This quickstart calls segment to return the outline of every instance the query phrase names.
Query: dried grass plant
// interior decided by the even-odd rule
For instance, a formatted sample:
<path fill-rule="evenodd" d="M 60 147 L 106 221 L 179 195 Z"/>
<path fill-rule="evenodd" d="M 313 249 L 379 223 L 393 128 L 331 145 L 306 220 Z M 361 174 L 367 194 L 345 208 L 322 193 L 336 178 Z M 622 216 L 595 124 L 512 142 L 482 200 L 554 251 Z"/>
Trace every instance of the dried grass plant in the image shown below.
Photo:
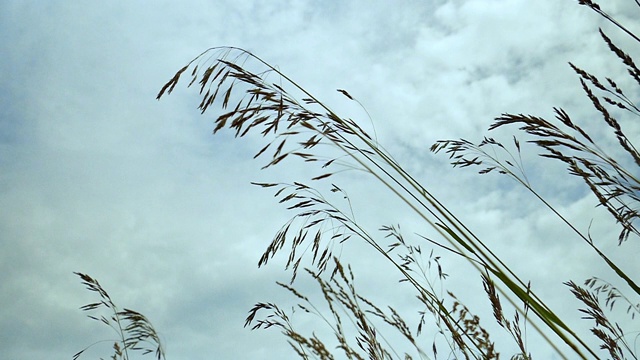
<path fill-rule="evenodd" d="M 563 216 L 530 185 L 521 162 L 521 143 L 514 135 L 512 147 L 487 136 L 477 145 L 464 139 L 438 141 L 430 150 L 449 154 L 455 167 L 482 166 L 481 174 L 496 172 L 510 176 L 527 189 L 573 230 L 628 286 L 631 296 L 599 278 L 587 279 L 583 287 L 567 280 L 569 291 L 584 305 L 583 316 L 596 322 L 591 331 L 600 344 L 599 348 L 568 325 L 566 319 L 570 314 L 558 314 L 482 240 L 426 188 L 413 177 L 369 134 L 353 120 L 341 117 L 278 69 L 248 51 L 233 47 L 217 47 L 206 50 L 178 71 L 160 90 L 157 99 L 172 92 L 183 77 L 189 77 L 188 87 L 196 86 L 202 98 L 197 108 L 203 113 L 218 107 L 213 133 L 230 128 L 237 138 L 256 133 L 264 137 L 267 143 L 254 155 L 266 160 L 263 169 L 284 164 L 291 158 L 315 165 L 317 174 L 308 181 L 254 184 L 274 191 L 276 199 L 295 214 L 278 231 L 259 260 L 259 266 L 265 265 L 280 252 L 288 253 L 286 267 L 291 270 L 291 283 L 279 284 L 297 300 L 297 307 L 290 312 L 273 303 L 258 303 L 250 310 L 245 326 L 255 329 L 279 328 L 297 355 L 304 359 L 334 359 L 340 356 L 350 359 L 427 359 L 440 357 L 466 359 L 498 359 L 500 355 L 492 339 L 507 334 L 518 350 L 511 359 L 532 359 L 525 336 L 527 329 L 538 332 L 562 358 L 636 358 L 637 352 L 626 331 L 606 314 L 619 300 L 626 302 L 632 318 L 640 309 L 634 302 L 640 292 L 635 280 L 598 248 L 589 234 L 582 232 Z M 504 114 L 496 119 L 490 130 L 514 125 L 543 151 L 542 156 L 563 162 L 571 175 L 578 176 L 620 225 L 619 244 L 639 235 L 635 222 L 638 215 L 640 183 L 636 176 L 640 155 L 607 107 L 613 106 L 634 115 L 640 114 L 635 104 L 612 79 L 601 80 L 571 63 L 587 96 L 632 162 L 617 160 L 603 152 L 597 141 L 558 107 L 554 122 L 530 115 Z M 409 207 L 438 237 L 419 236 L 410 240 L 405 239 L 398 226 L 384 225 L 376 232 L 369 231 L 354 218 L 346 191 L 331 181 L 336 173 L 353 169 L 365 172 Z M 403 283 L 411 287 L 423 309 L 417 312 L 417 322 L 407 322 L 395 308 L 376 305 L 358 291 L 350 265 L 333 254 L 337 244 L 361 240 L 377 252 L 379 261 L 388 263 L 396 269 Z M 476 269 L 497 323 L 505 333 L 490 333 L 478 317 L 451 292 L 439 290 L 447 276 L 434 251 L 442 251 L 464 259 Z M 333 335 L 332 339 L 297 329 L 293 318 L 296 311 L 317 316 L 327 325 Z M 640 85 L 640 71 L 630 57 L 600 30 L 603 40 L 627 68 L 630 76 Z M 110 324 L 126 314 L 117 311 L 95 280 L 84 275 L 83 279 L 91 291 L 97 291 L 104 300 L 88 307 L 105 306 L 115 313 Z M 296 289 L 296 278 L 300 273 L 314 280 L 320 289 L 320 301 Z M 588 7 L 640 42 L 634 34 L 606 13 L 595 2 L 579 0 L 579 4 Z M 121 340 L 114 356 L 124 357 L 131 346 L 120 327 Z M 426 341 L 420 335 L 427 329 L 436 329 L 439 340 Z M 516 310 L 511 321 L 505 314 L 505 304 Z M 338 89 L 348 100 L 357 101 L 346 90 Z M 392 332 L 404 345 L 389 341 Z M 333 195 L 339 196 L 343 201 L 334 201 Z"/>
<path fill-rule="evenodd" d="M 165 359 L 164 349 L 154 327 L 146 317 L 137 311 L 126 309 L 121 310 L 116 306 L 107 292 L 96 279 L 94 279 L 88 275 L 76 272 L 75 274 L 79 276 L 83 284 L 89 291 L 97 293 L 99 297 L 99 301 L 82 306 L 81 310 L 92 313 L 86 316 L 104 324 L 111 328 L 116 332 L 118 339 L 114 340 L 103 340 L 95 343 L 85 348 L 73 355 L 73 360 L 79 359 L 90 348 L 99 343 L 107 342 L 112 343 L 113 354 L 110 358 L 114 360 L 130 360 L 130 351 L 135 351 L 144 354 L 154 354 L 157 360 Z M 107 315 L 95 315 L 96 312 L 101 310 L 106 311 Z"/>

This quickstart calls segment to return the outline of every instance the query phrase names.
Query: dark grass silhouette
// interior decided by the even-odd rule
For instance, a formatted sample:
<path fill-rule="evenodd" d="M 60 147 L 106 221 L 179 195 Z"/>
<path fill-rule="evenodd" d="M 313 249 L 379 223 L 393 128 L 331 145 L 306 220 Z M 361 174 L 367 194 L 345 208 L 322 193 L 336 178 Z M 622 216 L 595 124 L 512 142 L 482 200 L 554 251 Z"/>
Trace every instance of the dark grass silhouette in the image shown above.
<path fill-rule="evenodd" d="M 297 310 L 317 315 L 333 333 L 333 340 L 322 338 L 313 331 L 296 329 L 292 313 L 273 303 L 258 303 L 251 309 L 244 325 L 253 329 L 279 328 L 300 358 L 334 359 L 340 355 L 349 359 L 405 359 L 422 358 L 498 359 L 500 354 L 492 339 L 507 336 L 518 350 L 511 359 L 532 359 L 524 334 L 528 328 L 539 333 L 562 358 L 637 358 L 633 332 L 627 331 L 613 318 L 612 308 L 623 301 L 631 318 L 640 310 L 636 302 L 640 292 L 633 275 L 628 274 L 597 247 L 591 237 L 571 224 L 529 184 L 521 159 L 521 143 L 515 135 L 509 144 L 486 136 L 478 145 L 466 139 L 437 141 L 430 150 L 448 154 L 454 167 L 480 166 L 480 174 L 498 173 L 509 176 L 527 189 L 567 225 L 628 287 L 622 291 L 603 279 L 589 278 L 582 285 L 565 280 L 569 292 L 583 304 L 584 318 L 594 322 L 590 330 L 595 338 L 586 338 L 567 325 L 566 316 L 553 311 L 527 282 L 515 273 L 440 200 L 405 171 L 379 143 L 353 120 L 343 118 L 276 68 L 250 52 L 234 47 L 209 48 L 177 72 L 160 90 L 157 99 L 172 92 L 182 77 L 190 77 L 188 86 L 197 86 L 201 97 L 198 107 L 202 113 L 219 109 L 213 133 L 228 127 L 238 138 L 257 133 L 267 141 L 254 157 L 265 159 L 264 168 L 283 165 L 285 159 L 294 158 L 315 166 L 317 173 L 308 182 L 253 183 L 274 191 L 276 199 L 295 214 L 276 234 L 259 261 L 259 267 L 267 264 L 278 252 L 288 252 L 287 268 L 292 272 L 290 284 L 279 283 L 297 302 Z M 570 63 L 592 105 L 629 159 L 616 159 L 603 151 L 597 140 L 559 107 L 554 120 L 523 114 L 504 114 L 496 118 L 488 130 L 517 126 L 514 132 L 542 150 L 541 156 L 564 163 L 570 175 L 579 177 L 596 197 L 596 205 L 605 207 L 621 228 L 616 242 L 621 246 L 639 236 L 637 226 L 640 183 L 636 176 L 640 155 L 623 130 L 622 123 L 607 109 L 612 106 L 638 117 L 640 110 L 612 78 L 601 79 Z M 334 174 L 349 170 L 363 171 L 391 191 L 439 235 L 435 238 L 420 236 L 406 240 L 398 226 L 386 225 L 374 236 L 354 218 L 346 191 L 332 182 Z M 406 285 L 411 286 L 424 309 L 417 313 L 416 329 L 391 306 L 379 306 L 358 291 L 348 260 L 340 259 L 332 252 L 336 244 L 361 240 L 377 252 L 379 261 L 391 264 Z M 481 320 L 451 292 L 439 290 L 447 276 L 432 249 L 463 258 L 476 269 L 495 320 L 504 333 L 489 333 Z M 83 307 L 84 311 L 104 306 L 114 314 L 110 319 L 93 317 L 119 331 L 120 340 L 115 341 L 113 358 L 128 359 L 127 349 L 137 349 L 138 342 L 152 340 L 157 358 L 165 356 L 148 319 L 131 310 L 118 311 L 96 281 L 79 273 L 90 290 L 98 292 L 103 300 Z M 632 59 L 601 30 L 602 40 L 627 69 L 629 74 L 640 86 L 640 72 Z M 318 300 L 296 290 L 296 276 L 308 276 L 316 281 L 322 295 Z M 578 1 L 639 41 L 638 37 L 591 1 Z M 426 328 L 437 330 L 439 340 L 428 343 L 419 337 Z M 388 342 L 390 332 L 406 344 Z M 505 304 L 515 309 L 514 315 L 504 315 Z M 338 89 L 348 100 L 357 101 L 346 90 Z M 119 325 L 124 320 L 136 325 L 132 328 Z"/>

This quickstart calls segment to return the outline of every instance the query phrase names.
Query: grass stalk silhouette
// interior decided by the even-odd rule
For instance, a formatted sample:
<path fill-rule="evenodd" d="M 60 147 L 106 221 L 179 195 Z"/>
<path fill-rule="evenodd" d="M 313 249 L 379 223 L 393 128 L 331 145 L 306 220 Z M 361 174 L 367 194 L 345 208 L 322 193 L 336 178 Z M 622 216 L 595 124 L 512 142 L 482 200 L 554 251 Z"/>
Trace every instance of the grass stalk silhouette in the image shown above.
<path fill-rule="evenodd" d="M 99 342 L 109 341 L 113 343 L 113 354 L 110 359 L 117 360 L 130 360 L 129 351 L 139 351 L 144 355 L 149 353 L 154 354 L 157 360 L 165 359 L 164 350 L 158 335 L 155 329 L 149 320 L 139 312 L 125 308 L 121 310 L 116 306 L 107 292 L 100 284 L 97 280 L 85 274 L 76 272 L 75 274 L 81 278 L 83 284 L 90 291 L 99 294 L 99 301 L 82 306 L 80 309 L 86 312 L 94 312 L 101 309 L 105 310 L 110 314 L 107 316 L 101 315 L 100 317 L 91 314 L 87 315 L 90 319 L 98 321 L 110 327 L 118 334 L 118 340 L 104 340 Z M 77 360 L 90 348 L 98 343 L 94 343 L 73 355 L 73 360 Z"/>

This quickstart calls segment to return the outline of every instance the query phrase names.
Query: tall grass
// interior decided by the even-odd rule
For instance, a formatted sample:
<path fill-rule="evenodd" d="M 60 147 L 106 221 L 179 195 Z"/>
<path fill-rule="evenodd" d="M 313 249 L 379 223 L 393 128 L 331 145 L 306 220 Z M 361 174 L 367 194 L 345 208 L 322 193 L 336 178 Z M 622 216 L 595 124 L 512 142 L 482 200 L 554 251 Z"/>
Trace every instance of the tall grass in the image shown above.
<path fill-rule="evenodd" d="M 151 323 L 145 316 L 138 312 L 133 310 L 127 309 L 120 310 L 115 304 L 107 292 L 100 284 L 97 280 L 85 274 L 76 272 L 75 274 L 80 277 L 83 285 L 90 291 L 98 294 L 99 301 L 82 306 L 81 310 L 89 313 L 87 316 L 91 319 L 102 323 L 113 329 L 117 336 L 116 340 L 101 340 L 79 351 L 73 356 L 73 360 L 80 358 L 87 350 L 98 344 L 106 342 L 111 343 L 113 352 L 111 359 L 116 360 L 130 360 L 130 352 L 139 352 L 143 354 L 154 354 L 157 360 L 165 358 L 164 350 L 158 335 L 155 329 Z M 102 310 L 103 314 L 98 315 Z"/>
<path fill-rule="evenodd" d="M 308 181 L 254 184 L 274 191 L 275 198 L 296 214 L 276 234 L 259 260 L 259 267 L 268 264 L 275 255 L 283 251 L 288 252 L 286 267 L 291 270 L 291 282 L 279 284 L 297 300 L 298 309 L 318 316 L 330 329 L 334 340 L 296 328 L 292 313 L 273 303 L 258 303 L 250 311 L 245 325 L 254 329 L 275 327 L 280 329 L 296 353 L 303 359 L 333 359 L 340 355 L 350 359 L 428 359 L 440 356 L 469 359 L 497 359 L 500 355 L 493 339 L 504 335 L 489 332 L 483 322 L 450 291 L 443 293 L 438 290 L 447 276 L 432 248 L 463 259 L 476 270 L 496 322 L 505 331 L 517 350 L 511 359 L 529 359 L 533 357 L 524 335 L 528 330 L 537 332 L 562 358 L 638 358 L 630 333 L 611 317 L 611 310 L 618 302 L 626 302 L 632 318 L 640 309 L 635 303 L 640 291 L 635 279 L 596 246 L 589 233 L 579 230 L 533 188 L 524 174 L 521 159 L 521 144 L 516 136 L 507 144 L 486 136 L 478 145 L 465 139 L 437 141 L 430 150 L 448 154 L 454 167 L 480 166 L 480 174 L 496 172 L 510 177 L 523 186 L 566 224 L 628 287 L 622 291 L 603 279 L 589 278 L 581 286 L 573 281 L 565 282 L 569 292 L 582 302 L 584 318 L 595 321 L 590 330 L 595 339 L 568 325 L 568 314 L 558 313 L 518 274 L 436 197 L 410 174 L 369 134 L 354 121 L 340 116 L 278 69 L 248 51 L 233 47 L 216 47 L 205 51 L 182 68 L 162 87 L 157 98 L 171 93 L 182 77 L 190 77 L 188 86 L 196 86 L 202 98 L 198 106 L 202 113 L 219 108 L 213 133 L 228 128 L 238 137 L 257 132 L 265 138 L 266 144 L 254 155 L 265 160 L 264 168 L 285 164 L 285 159 L 294 158 L 315 166 L 317 173 Z M 640 235 L 636 226 L 640 189 L 636 166 L 640 166 L 640 155 L 616 118 L 606 108 L 613 106 L 638 116 L 640 111 L 613 79 L 602 81 L 574 64 L 569 64 L 578 76 L 583 90 L 607 128 L 611 130 L 630 162 L 607 155 L 597 140 L 560 108 L 555 108 L 555 120 L 520 114 L 504 114 L 496 118 L 489 130 L 517 125 L 517 133 L 542 150 L 541 156 L 565 163 L 569 173 L 580 178 L 619 224 L 618 245 Z M 384 225 L 376 232 L 371 232 L 355 219 L 350 207 L 332 200 L 327 194 L 337 194 L 349 203 L 346 191 L 332 182 L 333 175 L 346 169 L 355 169 L 365 172 L 400 200 L 437 234 L 436 238 L 423 236 L 408 241 L 397 226 Z M 378 254 L 378 261 L 390 264 L 412 289 L 423 307 L 415 322 L 406 321 L 395 308 L 377 305 L 358 291 L 349 261 L 334 255 L 335 244 L 363 241 Z M 640 86 L 640 72 L 631 58 L 600 30 L 601 36 L 611 51 L 627 68 L 629 74 Z M 322 298 L 316 299 L 302 293 L 295 287 L 299 272 L 318 283 Z M 638 41 L 637 37 L 593 2 L 579 0 L 579 4 L 596 12 Z M 419 336 L 426 329 L 437 329 L 441 341 L 427 344 Z M 505 315 L 506 304 L 517 311 L 513 315 Z M 406 345 L 390 341 L 390 331 Z M 339 89 L 347 99 L 357 101 L 345 90 Z"/>

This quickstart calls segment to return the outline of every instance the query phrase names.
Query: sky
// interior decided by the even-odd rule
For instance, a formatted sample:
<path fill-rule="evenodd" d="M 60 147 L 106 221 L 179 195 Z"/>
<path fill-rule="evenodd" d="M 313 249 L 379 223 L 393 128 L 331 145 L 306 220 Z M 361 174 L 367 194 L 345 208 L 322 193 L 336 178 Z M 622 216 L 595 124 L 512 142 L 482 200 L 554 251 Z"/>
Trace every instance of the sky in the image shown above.
<path fill-rule="evenodd" d="M 243 327 L 246 315 L 255 302 L 274 302 L 289 310 L 296 301 L 274 283 L 289 280 L 284 253 L 265 267 L 257 268 L 258 259 L 278 230 L 292 215 L 273 198 L 273 192 L 250 185 L 252 181 L 307 181 L 316 170 L 296 161 L 262 172 L 263 160 L 251 159 L 266 141 L 256 136 L 236 140 L 229 131 L 212 135 L 215 112 L 200 115 L 198 93 L 181 82 L 172 94 L 157 101 L 156 94 L 175 72 L 208 47 L 228 45 L 247 49 L 281 70 L 340 114 L 358 120 L 412 174 L 439 197 L 546 299 L 552 307 L 585 330 L 589 327 L 576 310 L 578 305 L 562 282 L 570 279 L 579 283 L 591 276 L 612 277 L 600 261 L 554 216 L 514 182 L 496 175 L 479 176 L 472 170 L 451 169 L 445 155 L 432 155 L 428 148 L 438 139 L 481 140 L 493 119 L 503 113 L 528 113 L 550 118 L 556 105 L 604 137 L 596 117 L 568 61 L 600 76 L 610 76 L 636 94 L 618 61 L 607 50 L 596 30 L 601 27 L 634 56 L 638 46 L 577 1 L 463 0 L 314 2 L 296 1 L 182 1 L 43 2 L 4 0 L 0 5 L 0 306 L 0 359 L 66 359 L 89 344 L 114 337 L 108 328 L 87 318 L 78 307 L 97 300 L 72 272 L 83 272 L 99 280 L 117 305 L 145 313 L 160 333 L 168 359 L 292 359 L 295 355 L 277 330 L 251 331 Z M 535 187 L 583 231 L 589 228 L 597 244 L 630 273 L 637 273 L 637 238 L 618 248 L 616 226 L 579 181 L 566 175 L 562 166 L 537 157 L 531 146 L 524 157 Z M 408 237 L 426 230 L 414 215 L 370 177 L 347 171 L 334 180 L 351 195 L 355 215 L 380 239 L 379 226 L 399 224 Z M 419 308 L 409 292 L 398 291 L 398 275 L 383 267 L 375 253 L 355 241 L 343 244 L 341 259 L 352 262 L 361 289 L 383 303 L 393 303 L 416 320 Z M 453 255 L 437 248 L 449 278 L 445 285 L 492 323 L 488 301 L 481 293 L 480 277 Z M 607 5 L 606 10 L 636 30 L 638 8 L 633 1 L 616 0 Z M 530 330 L 529 347 L 536 358 L 557 358 Z M 301 330 L 323 332 L 321 320 L 301 316 Z M 98 343 L 86 357 L 110 357 L 110 343 Z M 302 276 L 295 284 L 313 294 L 314 282 Z M 367 111 L 335 91 L 345 88 Z M 629 138 L 640 135 L 638 123 L 628 123 Z M 429 349 L 435 334 L 424 335 L 424 348 Z M 497 340 L 509 353 L 513 345 L 499 336 Z"/>

